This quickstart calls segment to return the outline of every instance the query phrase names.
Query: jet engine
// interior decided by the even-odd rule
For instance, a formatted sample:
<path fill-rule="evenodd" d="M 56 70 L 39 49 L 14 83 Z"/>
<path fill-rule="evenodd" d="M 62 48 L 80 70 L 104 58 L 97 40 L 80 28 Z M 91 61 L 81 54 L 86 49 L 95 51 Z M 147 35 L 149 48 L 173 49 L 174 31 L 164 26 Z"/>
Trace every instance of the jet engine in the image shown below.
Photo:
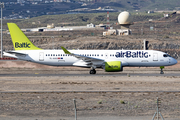
<path fill-rule="evenodd" d="M 123 71 L 123 69 L 121 61 L 108 61 L 110 62 L 105 62 L 105 64 L 104 68 L 106 72 L 114 72 Z"/>

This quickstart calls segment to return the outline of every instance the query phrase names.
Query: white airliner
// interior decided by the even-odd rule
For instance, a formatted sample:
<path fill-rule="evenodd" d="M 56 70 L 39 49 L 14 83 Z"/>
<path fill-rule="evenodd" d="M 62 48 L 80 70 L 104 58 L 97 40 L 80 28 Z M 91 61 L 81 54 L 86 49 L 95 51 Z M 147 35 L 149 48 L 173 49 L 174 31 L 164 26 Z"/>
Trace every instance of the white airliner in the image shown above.
<path fill-rule="evenodd" d="M 37 47 L 33 45 L 33 44 L 19 28 L 16 24 L 12 23 L 8 23 L 8 26 L 14 47 L 15 51 L 4 52 L 3 55 L 6 56 L 16 58 L 18 59 L 36 63 L 53 66 L 73 66 L 91 68 L 90 73 L 91 74 L 96 74 L 96 68 L 101 68 L 105 70 L 107 72 L 114 72 L 123 71 L 123 67 L 151 67 L 170 66 L 176 64 L 177 62 L 176 60 L 166 53 L 160 51 L 150 50 L 66 50 L 63 46 L 62 48 L 61 46 L 62 50 L 44 50 Z"/>

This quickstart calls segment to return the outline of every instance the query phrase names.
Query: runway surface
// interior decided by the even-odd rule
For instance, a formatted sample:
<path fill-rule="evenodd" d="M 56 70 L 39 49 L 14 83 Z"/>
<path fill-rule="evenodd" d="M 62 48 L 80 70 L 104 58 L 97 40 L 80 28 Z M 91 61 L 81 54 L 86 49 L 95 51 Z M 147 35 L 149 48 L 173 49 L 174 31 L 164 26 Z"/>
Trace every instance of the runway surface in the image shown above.
<path fill-rule="evenodd" d="M 34 74 L 0 74 L 0 77 L 26 77 L 24 76 L 31 77 L 39 77 L 54 76 L 93 76 L 91 77 L 98 76 L 173 76 L 180 77 L 180 74 L 178 73 L 167 73 L 163 74 L 153 73 L 117 73 L 109 74 L 111 73 L 105 74 L 107 73 L 101 74 L 103 73 L 99 74 L 40 74 L 36 73 Z"/>
<path fill-rule="evenodd" d="M 180 93 L 180 90 L 170 86 L 167 87 L 170 89 L 159 89 L 156 84 L 163 86 L 165 86 L 170 83 L 169 82 L 173 85 L 175 85 L 179 84 L 178 79 L 180 78 L 180 74 L 178 73 L 167 73 L 163 74 L 155 73 L 127 73 L 129 72 L 123 73 L 105 73 L 101 72 L 93 75 L 94 74 L 89 74 L 85 73 L 81 74 L 79 74 L 83 72 L 75 73 L 70 72 L 72 73 L 67 74 L 67 71 L 65 74 L 61 73 L 58 74 L 54 73 L 49 74 L 41 73 L 36 73 L 32 74 L 32 72 L 30 73 L 17 73 L 11 74 L 7 73 L 3 74 L 0 74 L 0 80 L 2 76 L 3 80 L 8 83 L 1 87 L 5 88 L 4 89 L 0 90 L 0 93 L 109 93 L 107 92 L 114 93 L 170 93 Z M 122 84 L 118 83 L 119 86 L 116 84 L 113 85 L 108 79 L 112 79 L 112 77 L 119 77 L 126 81 L 118 81 L 124 83 Z M 85 87 L 87 83 L 83 83 L 83 79 L 87 79 L 87 77 L 89 82 L 92 82 L 91 85 L 95 85 L 95 87 L 94 88 L 89 86 Z M 44 85 L 48 85 L 50 89 L 44 89 L 44 88 L 41 83 L 46 78 L 46 76 L 48 81 L 44 81 Z M 70 84 L 69 85 L 68 82 L 73 83 L 67 79 L 71 79 L 75 78 L 75 82 L 72 86 L 72 90 Z M 35 85 L 33 84 L 38 84 L 42 87 L 37 89 L 32 88 L 28 88 Z M 95 80 L 93 79 L 102 79 L 101 84 L 97 82 L 95 84 L 91 80 Z M 158 80 L 152 80 L 151 81 L 151 77 L 159 77 Z M 68 88 L 64 89 L 63 82 L 68 84 L 66 86 Z M 142 77 L 147 78 L 149 79 L 145 81 L 144 79 L 141 80 L 140 79 Z M 27 77 L 33 77 L 37 79 L 33 79 L 35 81 L 31 81 L 32 79 Z M 174 81 L 170 82 L 171 78 L 175 78 Z M 62 80 L 58 82 L 54 82 L 54 77 L 56 81 L 60 80 Z M 5 89 L 9 87 L 10 85 L 12 89 Z M 64 76 L 67 80 L 68 81 L 63 81 L 64 80 Z M 100 85 L 99 89 L 96 89 L 98 85 Z M 133 81 L 140 80 L 136 83 Z M 6 79 L 6 77 L 10 77 L 7 80 Z M 29 79 L 24 79 L 24 77 L 26 77 Z M 20 82 L 18 84 L 16 85 L 16 82 Z M 7 82 L 7 81 L 13 81 L 11 82 Z M 50 78 L 52 78 L 52 82 L 51 80 Z M 39 80 L 41 81 L 39 84 Z M 27 81 L 27 84 L 26 82 L 22 81 Z M 78 84 L 78 83 L 82 83 L 82 84 Z M 107 82 L 109 85 L 107 86 Z M 27 86 L 27 88 L 25 87 L 23 86 Z M 106 87 L 109 89 L 105 89 Z M 173 83 L 176 82 L 176 84 Z M 60 78 L 62 79 L 57 79 Z"/>

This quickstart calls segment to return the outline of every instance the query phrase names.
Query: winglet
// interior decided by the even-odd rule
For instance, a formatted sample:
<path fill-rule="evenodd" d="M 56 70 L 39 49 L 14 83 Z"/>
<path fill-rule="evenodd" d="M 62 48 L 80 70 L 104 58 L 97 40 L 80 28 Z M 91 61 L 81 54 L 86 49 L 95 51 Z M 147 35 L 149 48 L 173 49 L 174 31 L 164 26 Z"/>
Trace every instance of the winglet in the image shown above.
<path fill-rule="evenodd" d="M 61 47 L 65 54 L 71 54 L 68 50 L 61 46 Z"/>

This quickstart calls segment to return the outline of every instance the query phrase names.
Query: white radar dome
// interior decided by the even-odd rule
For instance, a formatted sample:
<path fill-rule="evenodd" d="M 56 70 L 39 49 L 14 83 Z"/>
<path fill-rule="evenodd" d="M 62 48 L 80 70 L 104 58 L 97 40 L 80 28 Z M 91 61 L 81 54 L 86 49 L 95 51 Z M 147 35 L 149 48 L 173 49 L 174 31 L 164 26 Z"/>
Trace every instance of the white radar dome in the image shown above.
<path fill-rule="evenodd" d="M 122 12 L 121 12 L 118 17 L 118 20 L 119 24 L 132 24 L 132 17 L 130 13 L 126 11 Z"/>

